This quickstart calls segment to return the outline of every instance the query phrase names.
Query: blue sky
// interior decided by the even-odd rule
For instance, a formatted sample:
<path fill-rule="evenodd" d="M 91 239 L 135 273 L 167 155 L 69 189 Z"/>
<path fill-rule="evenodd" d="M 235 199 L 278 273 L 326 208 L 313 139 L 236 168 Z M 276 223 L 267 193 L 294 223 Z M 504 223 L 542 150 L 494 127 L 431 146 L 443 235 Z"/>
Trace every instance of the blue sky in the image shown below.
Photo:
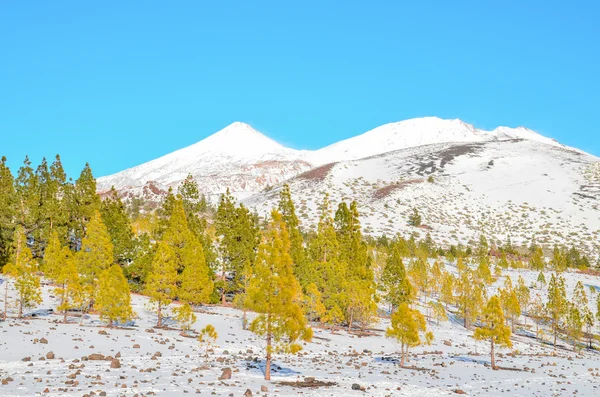
<path fill-rule="evenodd" d="M 322 1 L 119 1 L 91 2 L 54 0 L 4 2 L 0 8 L 0 155 L 7 155 L 11 166 L 17 168 L 28 153 L 36 165 L 44 155 L 49 158 L 60 152 L 69 175 L 76 176 L 87 160 L 97 176 L 114 173 L 198 141 L 234 121 L 244 121 L 282 143 L 297 148 L 315 149 L 386 123 L 424 115 L 463 119 L 481 128 L 522 125 L 600 156 L 599 130 L 596 120 L 600 106 L 600 27 L 596 19 L 600 6 L 594 1 Z"/>

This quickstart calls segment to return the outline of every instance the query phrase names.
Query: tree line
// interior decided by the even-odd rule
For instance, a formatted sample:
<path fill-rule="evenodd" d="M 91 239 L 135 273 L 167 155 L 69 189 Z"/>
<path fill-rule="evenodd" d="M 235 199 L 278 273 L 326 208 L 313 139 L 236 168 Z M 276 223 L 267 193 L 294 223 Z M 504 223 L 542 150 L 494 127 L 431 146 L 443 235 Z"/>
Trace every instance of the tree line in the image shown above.
<path fill-rule="evenodd" d="M 318 209 L 318 223 L 313 229 L 301 227 L 289 186 L 280 188 L 278 205 L 264 219 L 234 199 L 228 189 L 212 207 L 199 191 L 196 182 L 190 175 L 174 190 L 170 190 L 156 211 L 146 211 L 136 199 L 124 203 L 114 189 L 100 198 L 91 169 L 87 164 L 75 181 L 67 180 L 58 155 L 50 166 L 45 160 L 34 170 L 27 158 L 14 177 L 3 158 L 0 164 L 0 267 L 13 280 L 17 295 L 18 317 L 41 301 L 41 275 L 54 283 L 58 309 L 67 323 L 69 313 L 97 313 L 110 326 L 122 324 L 136 317 L 131 305 L 130 290 L 147 295 L 159 328 L 167 317 L 176 319 L 185 332 L 195 321 L 194 307 L 208 303 L 233 304 L 244 312 L 242 325 L 266 339 L 267 377 L 273 352 L 298 352 L 300 340 L 311 340 L 313 325 L 337 332 L 342 326 L 353 332 L 366 332 L 387 304 L 392 321 L 386 335 L 400 341 L 402 366 L 410 348 L 431 341 L 434 336 L 426 329 L 426 320 L 440 322 L 455 314 L 461 318 L 466 328 L 476 328 L 474 337 L 490 341 L 493 361 L 494 346 L 510 345 L 509 337 L 522 313 L 551 328 L 555 343 L 559 333 L 568 336 L 576 348 L 585 328 L 590 336 L 596 317 L 587 309 L 588 293 L 578 286 L 572 301 L 567 301 L 561 274 L 554 273 L 546 286 L 542 270 L 551 269 L 560 272 L 570 267 L 587 267 L 590 261 L 576 250 L 556 247 L 550 260 L 534 241 L 525 253 L 516 251 L 509 239 L 496 256 L 484 234 L 475 246 L 438 247 L 428 235 L 420 241 L 413 236 L 363 236 L 357 202 L 333 204 L 325 193 Z M 487 288 L 508 268 L 528 268 L 540 271 L 539 288 L 547 288 L 547 299 L 530 297 L 532 289 L 520 278 L 514 286 L 508 277 L 495 296 L 487 297 Z M 7 312 L 9 282 L 5 283 L 4 319 Z M 257 313 L 249 324 L 246 311 Z M 215 332 L 205 327 L 204 340 Z M 172 301 L 181 303 L 173 309 Z"/>

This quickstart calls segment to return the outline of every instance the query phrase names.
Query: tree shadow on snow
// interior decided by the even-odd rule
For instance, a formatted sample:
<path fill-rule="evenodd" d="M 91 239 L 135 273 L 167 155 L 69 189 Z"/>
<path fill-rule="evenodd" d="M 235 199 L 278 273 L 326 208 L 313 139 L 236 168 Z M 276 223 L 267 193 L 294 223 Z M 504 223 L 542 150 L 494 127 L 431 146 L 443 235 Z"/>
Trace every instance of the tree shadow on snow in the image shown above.
<path fill-rule="evenodd" d="M 290 368 L 286 368 L 281 366 L 275 362 L 271 361 L 271 376 L 280 376 L 284 377 L 289 376 L 300 375 L 301 373 Z M 253 372 L 259 372 L 265 375 L 266 364 L 266 360 L 257 360 L 247 361 L 245 367 L 246 371 Z"/>

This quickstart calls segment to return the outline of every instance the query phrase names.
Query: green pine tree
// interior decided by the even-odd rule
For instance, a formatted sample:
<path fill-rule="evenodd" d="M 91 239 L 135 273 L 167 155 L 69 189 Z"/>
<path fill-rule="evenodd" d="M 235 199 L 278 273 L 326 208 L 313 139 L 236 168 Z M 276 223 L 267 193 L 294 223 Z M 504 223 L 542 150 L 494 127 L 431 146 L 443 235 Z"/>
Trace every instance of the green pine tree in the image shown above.
<path fill-rule="evenodd" d="M 287 228 L 283 221 L 280 213 L 274 210 L 272 214 L 272 219 L 259 247 L 253 274 L 249 284 L 246 304 L 259 315 L 251 322 L 250 330 L 266 339 L 266 359 L 265 380 L 270 380 L 272 353 L 277 351 L 294 353 L 302 349 L 296 342 L 298 340 L 310 340 L 312 336 L 312 330 L 307 326 L 307 322 L 301 307 L 302 295 L 300 286 L 293 273 L 292 266 L 293 262 L 290 253 L 290 243 Z"/>

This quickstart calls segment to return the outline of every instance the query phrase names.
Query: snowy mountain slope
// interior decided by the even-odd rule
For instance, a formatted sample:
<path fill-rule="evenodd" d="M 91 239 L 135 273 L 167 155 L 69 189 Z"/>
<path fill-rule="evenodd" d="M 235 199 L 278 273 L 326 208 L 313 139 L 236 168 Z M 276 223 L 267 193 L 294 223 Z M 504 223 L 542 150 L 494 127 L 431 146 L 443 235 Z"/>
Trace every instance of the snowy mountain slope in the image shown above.
<path fill-rule="evenodd" d="M 363 226 L 368 233 L 393 235 L 399 232 L 404 235 L 414 232 L 423 235 L 429 230 L 436 242 L 448 244 L 464 243 L 478 239 L 481 232 L 503 242 L 510 236 L 514 243 L 529 243 L 534 234 L 538 242 L 550 245 L 555 243 L 580 244 L 596 254 L 600 255 L 600 163 L 598 158 L 556 145 L 540 145 L 538 141 L 515 139 L 483 141 L 466 143 L 445 143 L 409 148 L 357 160 L 332 163 L 300 175 L 288 181 L 305 227 L 316 224 L 317 209 L 324 192 L 328 192 L 334 202 L 342 200 L 356 200 L 360 206 Z M 279 188 L 247 198 L 244 203 L 265 214 L 276 204 Z M 426 228 L 415 228 L 407 226 L 407 217 L 414 206 L 421 212 Z M 431 175 L 433 183 L 427 181 Z"/>
<path fill-rule="evenodd" d="M 144 186 L 152 182 L 158 197 L 170 187 L 175 187 L 191 173 L 196 179 L 202 191 L 207 194 L 223 193 L 228 186 L 234 192 L 254 192 L 262 190 L 266 185 L 278 183 L 310 168 L 310 164 L 303 160 L 305 152 L 286 148 L 255 130 L 247 124 L 236 122 L 195 144 L 157 159 L 110 176 L 98 178 L 98 191 L 103 192 L 108 190 L 113 186 L 118 190 L 135 196 L 143 194 Z"/>
<path fill-rule="evenodd" d="M 359 159 L 396 150 L 438 143 L 457 142 L 481 142 L 505 140 L 518 138 L 536 141 L 556 146 L 562 146 L 554 141 L 521 127 L 515 129 L 500 127 L 493 131 L 483 131 L 459 120 L 445 120 L 433 117 L 425 117 L 384 125 L 356 137 L 345 140 L 316 151 L 303 151 L 286 148 L 246 124 L 237 122 L 195 144 L 157 159 L 110 176 L 98 178 L 98 192 L 107 192 L 113 185 L 125 197 L 143 197 L 150 202 L 159 202 L 169 187 L 176 187 L 188 174 L 192 174 L 198 182 L 201 191 L 214 199 L 228 188 L 240 199 L 256 194 L 268 187 L 282 182 L 314 167 L 334 162 Z"/>
<path fill-rule="evenodd" d="M 322 164 L 336 161 L 353 160 L 387 152 L 407 148 L 439 143 L 458 142 L 478 142 L 498 140 L 523 139 L 531 140 L 553 145 L 562 146 L 555 141 L 542 136 L 532 131 L 522 127 L 515 128 L 499 127 L 491 132 L 477 129 L 473 126 L 458 119 L 446 120 L 435 117 L 424 117 L 383 125 L 358 136 L 344 140 L 318 150 L 309 157 L 315 163 Z"/>

